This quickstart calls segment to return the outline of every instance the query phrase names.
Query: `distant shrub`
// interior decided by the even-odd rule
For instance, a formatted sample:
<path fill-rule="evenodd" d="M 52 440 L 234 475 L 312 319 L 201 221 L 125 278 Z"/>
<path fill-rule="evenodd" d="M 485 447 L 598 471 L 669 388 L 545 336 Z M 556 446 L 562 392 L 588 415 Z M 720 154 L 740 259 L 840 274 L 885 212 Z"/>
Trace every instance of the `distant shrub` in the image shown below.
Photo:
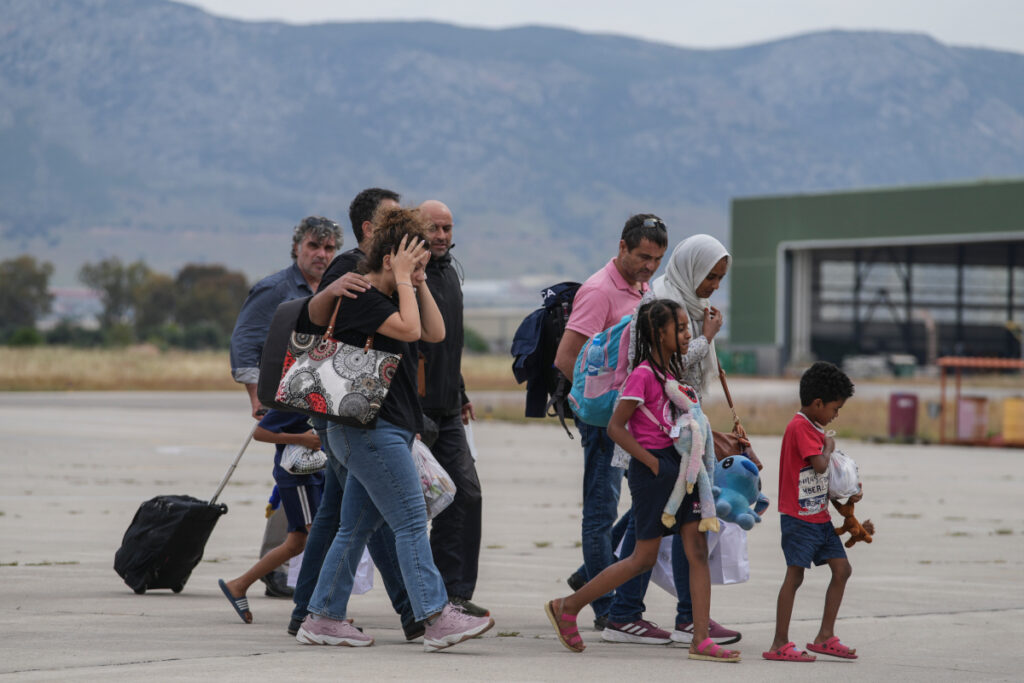
<path fill-rule="evenodd" d="M 151 332 L 147 337 L 147 342 L 154 344 L 163 350 L 175 347 L 184 348 L 185 340 L 185 333 L 181 326 L 175 323 L 166 323 Z"/>
<path fill-rule="evenodd" d="M 38 330 L 33 327 L 20 327 L 11 334 L 7 342 L 9 346 L 24 347 L 28 347 L 41 345 L 44 341 L 44 337 Z"/>
<path fill-rule="evenodd" d="M 217 323 L 205 321 L 185 327 L 181 344 L 184 348 L 192 350 L 225 348 L 228 344 L 228 337 Z"/>
<path fill-rule="evenodd" d="M 63 320 L 45 334 L 46 343 L 52 345 L 62 345 L 86 348 L 99 346 L 103 344 L 103 331 L 95 329 L 85 329 L 67 320 Z"/>
<path fill-rule="evenodd" d="M 128 346 L 135 343 L 136 339 L 133 325 L 125 323 L 116 323 L 107 327 L 104 332 L 104 343 L 109 346 L 119 347 Z"/>
<path fill-rule="evenodd" d="M 464 327 L 464 348 L 470 352 L 485 353 L 490 350 L 489 345 L 482 335 L 470 327 Z"/>

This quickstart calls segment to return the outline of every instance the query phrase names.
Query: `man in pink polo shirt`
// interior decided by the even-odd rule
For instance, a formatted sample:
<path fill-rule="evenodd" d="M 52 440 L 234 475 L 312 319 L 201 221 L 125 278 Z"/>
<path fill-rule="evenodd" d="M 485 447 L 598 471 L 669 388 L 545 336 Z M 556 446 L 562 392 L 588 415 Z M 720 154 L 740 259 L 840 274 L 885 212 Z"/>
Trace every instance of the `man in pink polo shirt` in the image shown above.
<path fill-rule="evenodd" d="M 556 354 L 555 365 L 571 382 L 575 360 L 584 343 L 594 334 L 611 326 L 637 307 L 667 248 L 667 231 L 663 222 L 654 214 L 637 214 L 627 219 L 621 235 L 618 254 L 603 268 L 587 279 L 575 296 L 572 311 Z M 614 445 L 604 429 L 576 420 L 584 451 L 582 546 L 586 578 L 574 576 L 577 580 L 592 577 L 614 562 L 612 528 L 617 516 L 617 509 L 624 470 L 610 466 Z M 612 597 L 611 593 L 591 603 L 595 613 L 595 629 L 604 630 Z M 648 628 L 642 624 L 631 630 Z"/>

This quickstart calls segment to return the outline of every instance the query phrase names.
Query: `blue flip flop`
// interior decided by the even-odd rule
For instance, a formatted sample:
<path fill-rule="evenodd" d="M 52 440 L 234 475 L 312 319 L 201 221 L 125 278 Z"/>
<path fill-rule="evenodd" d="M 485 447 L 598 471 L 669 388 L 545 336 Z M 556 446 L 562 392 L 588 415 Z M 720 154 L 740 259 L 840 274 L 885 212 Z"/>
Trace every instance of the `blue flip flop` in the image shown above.
<path fill-rule="evenodd" d="M 252 614 L 249 610 L 249 606 L 247 597 L 236 598 L 231 593 L 223 579 L 218 579 L 218 583 L 224 594 L 231 603 L 236 612 L 245 624 L 252 623 Z"/>

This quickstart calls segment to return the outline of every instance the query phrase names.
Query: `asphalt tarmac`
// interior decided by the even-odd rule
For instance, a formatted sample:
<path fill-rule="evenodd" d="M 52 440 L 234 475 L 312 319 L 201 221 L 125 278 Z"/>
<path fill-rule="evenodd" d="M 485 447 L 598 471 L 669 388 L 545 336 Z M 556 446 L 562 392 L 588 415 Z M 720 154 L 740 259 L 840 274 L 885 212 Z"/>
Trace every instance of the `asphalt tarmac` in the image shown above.
<path fill-rule="evenodd" d="M 582 451 L 558 426 L 480 422 L 474 425 L 484 497 L 484 533 L 479 585 L 473 601 L 490 608 L 497 625 L 485 636 L 441 652 L 425 654 L 420 643 L 406 643 L 382 587 L 352 599 L 349 615 L 377 641 L 369 648 L 301 646 L 285 633 L 291 601 L 264 597 L 260 583 L 249 591 L 254 624 L 242 624 L 217 587 L 217 579 L 237 577 L 255 561 L 263 529 L 263 508 L 271 487 L 271 446 L 253 443 L 221 498 L 231 510 L 221 519 L 183 593 L 155 590 L 136 596 L 112 570 L 113 556 L 139 503 L 157 494 L 182 493 L 208 499 L 251 426 L 244 393 L 9 393 L 0 395 L 0 673 L 4 680 L 275 681 L 337 679 L 360 681 L 673 681 L 690 678 L 729 681 L 973 681 L 1024 680 L 1024 450 L 843 442 L 840 447 L 858 462 L 866 494 L 857 515 L 876 522 L 875 541 L 849 550 L 853 569 L 836 632 L 860 653 L 856 662 L 822 657 L 812 664 L 768 662 L 760 656 L 772 641 L 776 595 L 785 570 L 774 505 L 749 536 L 750 581 L 712 590 L 712 618 L 743 633 L 740 664 L 688 661 L 684 647 L 610 644 L 589 628 L 582 629 L 587 652 L 573 655 L 559 644 L 542 610 L 545 601 L 567 594 L 565 579 L 579 563 Z M 790 636 L 801 647 L 816 634 L 829 575 L 826 568 L 811 569 L 798 594 Z M 779 438 L 754 436 L 754 444 L 765 463 L 764 490 L 775 503 Z M 671 629 L 675 600 L 653 585 L 646 598 L 647 618 Z M 589 626 L 593 615 L 585 609 L 579 622 Z"/>

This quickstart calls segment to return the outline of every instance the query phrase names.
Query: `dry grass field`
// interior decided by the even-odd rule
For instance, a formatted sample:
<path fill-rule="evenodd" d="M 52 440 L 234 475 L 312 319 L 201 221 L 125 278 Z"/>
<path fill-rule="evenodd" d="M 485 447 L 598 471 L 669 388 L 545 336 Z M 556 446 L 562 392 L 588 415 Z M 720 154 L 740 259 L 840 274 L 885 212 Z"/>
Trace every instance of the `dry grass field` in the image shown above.
<path fill-rule="evenodd" d="M 164 352 L 148 344 L 118 349 L 83 349 L 63 347 L 0 348 L 0 391 L 125 390 L 170 391 L 189 390 L 229 390 L 237 387 L 231 377 L 227 351 L 189 352 L 173 350 Z"/>
<path fill-rule="evenodd" d="M 23 348 L 0 347 L 0 391 L 127 390 L 232 390 L 238 388 L 231 378 L 228 353 L 224 351 L 187 352 L 174 350 L 162 351 L 152 345 L 139 345 L 117 349 L 81 349 L 62 347 L 45 347 Z M 511 375 L 511 357 L 492 355 L 466 355 L 464 366 L 467 384 L 477 391 L 517 390 L 518 386 Z"/>
<path fill-rule="evenodd" d="M 160 350 L 153 346 L 142 345 L 119 349 L 79 349 L 59 347 L 16 348 L 0 347 L 0 391 L 174 391 L 239 390 L 230 375 L 228 353 L 224 351 L 193 352 Z M 464 356 L 463 373 L 480 419 L 523 421 L 523 386 L 516 384 L 511 372 L 511 357 L 504 355 L 468 355 Z M 834 425 L 840 438 L 886 439 L 888 430 L 888 402 L 877 397 L 870 399 L 859 393 L 843 408 L 840 418 Z M 735 395 L 740 416 L 749 434 L 780 435 L 796 407 L 790 393 L 776 399 L 744 401 L 741 393 Z M 919 404 L 917 435 L 925 441 L 938 441 L 938 420 L 929 414 L 926 400 Z M 720 429 L 729 429 L 732 415 L 717 392 L 705 407 L 713 425 Z M 994 386 L 1021 385 L 1020 377 L 972 378 L 969 383 L 977 393 L 979 383 Z M 988 408 L 988 425 L 1002 425 L 1002 401 L 990 400 Z M 917 383 L 906 386 L 911 391 L 938 384 L 934 379 L 925 384 Z M 871 380 L 857 380 L 857 385 L 870 384 Z M 792 378 L 793 394 L 798 380 Z"/>

